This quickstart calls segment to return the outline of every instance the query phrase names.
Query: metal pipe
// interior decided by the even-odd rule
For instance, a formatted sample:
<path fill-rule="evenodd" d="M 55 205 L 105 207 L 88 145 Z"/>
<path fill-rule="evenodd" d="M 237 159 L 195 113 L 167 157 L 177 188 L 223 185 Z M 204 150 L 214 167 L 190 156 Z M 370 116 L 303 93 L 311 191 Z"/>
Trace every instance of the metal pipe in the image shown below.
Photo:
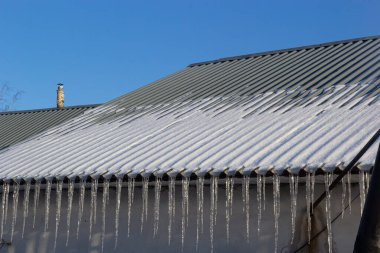
<path fill-rule="evenodd" d="M 353 253 L 365 252 L 370 253 L 376 253 L 380 252 L 380 196 L 379 198 L 380 190 L 380 143 L 377 154 L 377 155 L 367 195 L 361 220 L 356 239 Z"/>
<path fill-rule="evenodd" d="M 379 137 L 380 135 L 380 128 L 372 137 L 367 143 L 354 158 L 346 167 L 330 185 L 329 187 L 329 191 L 331 191 L 341 180 L 356 164 L 359 160 L 364 154 L 375 142 Z M 326 191 L 324 191 L 318 199 L 312 204 L 312 208 L 311 210 L 315 209 L 318 205 L 326 196 Z"/>

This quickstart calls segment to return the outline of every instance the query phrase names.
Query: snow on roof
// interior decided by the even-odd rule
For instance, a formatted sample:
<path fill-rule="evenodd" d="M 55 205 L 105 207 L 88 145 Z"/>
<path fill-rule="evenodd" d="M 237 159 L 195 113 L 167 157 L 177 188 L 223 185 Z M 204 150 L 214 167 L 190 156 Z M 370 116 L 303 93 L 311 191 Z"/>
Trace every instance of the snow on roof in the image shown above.
<path fill-rule="evenodd" d="M 358 152 L 378 129 L 380 125 L 380 94 L 368 96 L 363 92 L 372 87 L 357 84 L 332 86 L 324 89 L 306 90 L 283 90 L 247 96 L 225 96 L 186 100 L 129 108 L 117 103 L 109 103 L 87 111 L 81 115 L 32 138 L 25 142 L 10 147 L 0 152 L 1 167 L 0 179 L 18 179 L 85 176 L 97 177 L 101 176 L 122 175 L 135 176 L 139 174 L 143 176 L 154 174 L 160 176 L 166 173 L 170 175 L 195 173 L 199 175 L 224 173 L 231 174 L 238 172 L 243 174 L 252 172 L 263 173 L 270 171 L 280 174 L 285 170 L 297 174 L 299 170 L 314 171 L 319 168 L 329 171 L 349 163 Z M 377 143 L 361 158 L 359 168 L 367 169 L 374 165 Z"/>

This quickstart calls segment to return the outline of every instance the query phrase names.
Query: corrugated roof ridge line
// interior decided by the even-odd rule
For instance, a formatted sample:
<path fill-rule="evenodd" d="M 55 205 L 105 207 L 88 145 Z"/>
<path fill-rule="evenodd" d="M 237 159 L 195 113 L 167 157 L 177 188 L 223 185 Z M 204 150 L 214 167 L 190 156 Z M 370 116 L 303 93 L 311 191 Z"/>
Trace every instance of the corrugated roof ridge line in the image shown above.
<path fill-rule="evenodd" d="M 277 50 L 267 51 L 256 53 L 236 56 L 221 58 L 214 60 L 199 62 L 188 65 L 188 67 L 192 67 L 210 64 L 221 62 L 250 58 L 265 55 L 270 55 L 278 53 L 283 53 L 292 51 L 307 50 L 311 48 L 315 48 L 324 47 L 332 45 L 345 44 L 351 42 L 363 41 L 370 40 L 379 39 L 380 35 L 373 35 L 375 36 L 370 36 L 362 37 L 351 39 L 341 40 L 323 43 L 305 46 L 297 47 L 290 48 Z"/>

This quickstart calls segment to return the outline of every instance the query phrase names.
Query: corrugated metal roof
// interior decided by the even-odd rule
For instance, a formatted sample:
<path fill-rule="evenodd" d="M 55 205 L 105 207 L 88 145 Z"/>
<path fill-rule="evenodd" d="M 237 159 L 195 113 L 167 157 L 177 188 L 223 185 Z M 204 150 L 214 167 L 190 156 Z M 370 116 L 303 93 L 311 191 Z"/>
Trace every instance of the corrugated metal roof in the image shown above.
<path fill-rule="evenodd" d="M 312 171 L 318 168 L 330 170 L 348 163 L 380 126 L 380 83 L 379 56 L 380 36 L 288 50 L 258 54 L 192 65 L 174 74 L 96 108 L 86 111 L 83 115 L 51 129 L 24 143 L 14 146 L 0 153 L 1 167 L 0 178 L 33 177 L 94 176 L 120 174 L 136 175 L 190 173 L 250 172 L 265 173 L 270 170 L 277 173 L 287 170 L 295 174 L 301 169 Z M 373 147 L 361 160 L 361 169 L 367 169 L 373 165 L 375 151 Z"/>
<path fill-rule="evenodd" d="M 84 105 L 82 106 L 72 106 L 61 109 L 53 108 L 49 108 L 34 110 L 12 111 L 0 112 L 0 150 L 25 140 L 52 127 L 62 123 L 67 120 L 75 117 L 87 110 L 99 105 Z"/>

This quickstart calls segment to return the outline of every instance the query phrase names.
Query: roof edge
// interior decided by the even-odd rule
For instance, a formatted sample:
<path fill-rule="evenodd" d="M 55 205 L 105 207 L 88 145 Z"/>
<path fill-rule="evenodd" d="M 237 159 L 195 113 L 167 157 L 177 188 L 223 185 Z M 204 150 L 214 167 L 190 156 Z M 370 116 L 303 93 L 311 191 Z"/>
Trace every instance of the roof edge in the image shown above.
<path fill-rule="evenodd" d="M 89 104 L 87 105 L 68 106 L 66 106 L 61 109 L 59 109 L 55 107 L 49 108 L 45 108 L 28 110 L 24 110 L 8 111 L 0 112 L 0 115 L 19 114 L 30 113 L 38 112 L 53 111 L 60 111 L 74 109 L 90 108 L 94 108 L 102 104 Z"/>
<path fill-rule="evenodd" d="M 380 35 L 375 35 L 373 36 L 369 36 L 350 39 L 342 40 L 335 41 L 317 44 L 305 46 L 296 47 L 283 49 L 267 51 L 250 54 L 241 55 L 229 57 L 220 58 L 215 60 L 206 61 L 193 63 L 189 65 L 188 66 L 188 67 L 192 67 L 197 66 L 220 62 L 229 61 L 240 59 L 255 57 L 264 55 L 268 55 L 278 53 L 288 52 L 298 50 L 314 48 L 329 46 L 331 45 L 358 41 L 362 40 L 379 39 Z"/>

